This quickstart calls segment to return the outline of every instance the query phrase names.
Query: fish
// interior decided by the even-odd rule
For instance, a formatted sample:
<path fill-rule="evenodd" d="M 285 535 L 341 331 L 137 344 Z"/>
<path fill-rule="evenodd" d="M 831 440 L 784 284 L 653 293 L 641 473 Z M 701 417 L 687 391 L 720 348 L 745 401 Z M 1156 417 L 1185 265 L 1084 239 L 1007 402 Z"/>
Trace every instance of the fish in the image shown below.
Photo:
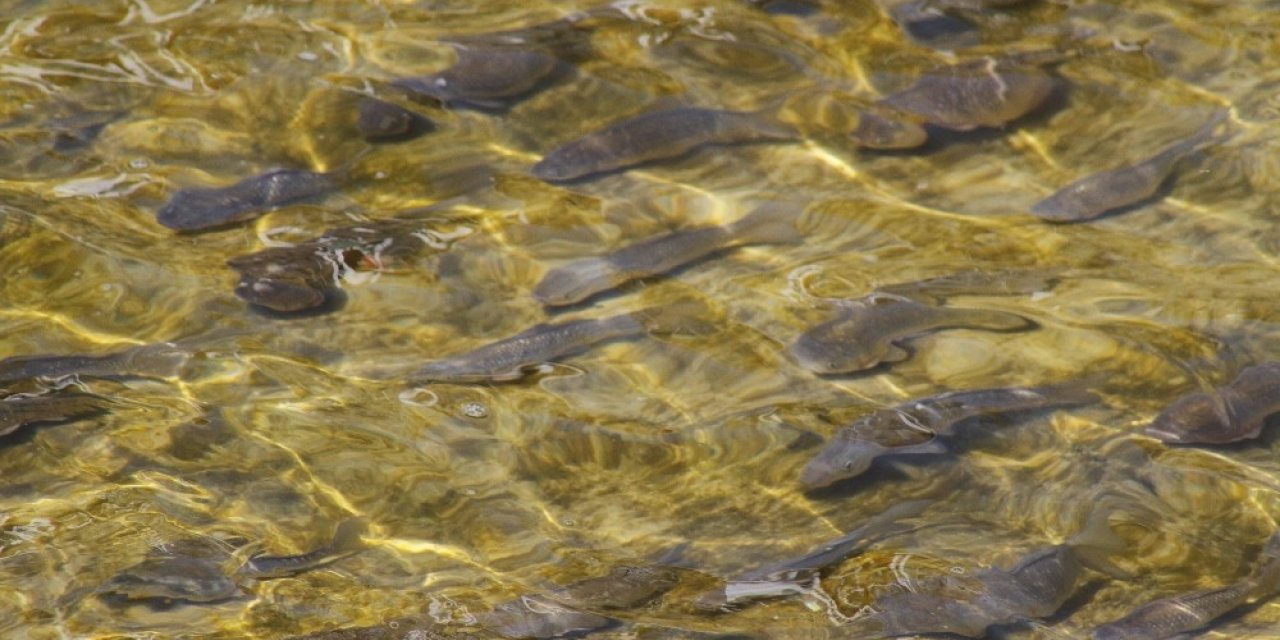
<path fill-rule="evenodd" d="M 877 105 L 890 108 L 936 126 L 957 131 L 967 131 L 982 127 L 999 127 L 1026 115 L 1044 104 L 1056 86 L 1056 80 L 1027 57 L 1012 57 L 1004 58 L 984 57 L 978 59 L 940 67 L 927 71 L 909 87 L 877 101 Z"/>
<path fill-rule="evenodd" d="M 99 356 L 71 355 L 36 355 L 11 357 L 0 360 L 0 384 L 35 378 L 61 378 L 74 375 L 99 378 L 162 377 L 175 377 L 192 356 L 190 352 L 172 343 L 159 343 L 140 346 Z"/>
<path fill-rule="evenodd" d="M 562 306 L 580 302 L 631 280 L 659 275 L 722 250 L 749 244 L 777 244 L 798 242 L 800 238 L 795 226 L 795 216 L 789 205 L 772 204 L 759 207 L 736 222 L 724 225 L 675 231 L 646 239 L 606 255 L 577 261 L 551 270 L 540 280 L 533 292 L 535 299 L 547 306 Z"/>
<path fill-rule="evenodd" d="M 1000 331 L 1026 330 L 1036 325 L 1030 320 L 1017 314 L 1001 311 L 926 305 L 903 297 L 875 292 L 865 298 L 839 303 L 837 316 L 806 331 L 788 346 L 789 353 L 800 366 L 815 373 L 827 375 L 851 373 L 871 368 L 883 362 L 898 362 L 906 359 L 910 354 L 896 343 L 905 339 L 944 328 L 967 328 Z"/>
<path fill-rule="evenodd" d="M 304 554 L 279 556 L 257 555 L 250 558 L 236 570 L 236 576 L 243 578 L 261 579 L 285 577 L 316 568 L 361 551 L 365 547 L 361 538 L 367 528 L 367 522 L 361 518 L 349 518 L 338 524 L 331 542 Z"/>
<path fill-rule="evenodd" d="M 887 455 L 941 454 L 948 450 L 940 439 L 953 434 L 956 424 L 974 417 L 1093 403 L 1098 401 L 1097 396 L 1077 386 L 1066 384 L 1040 387 L 1011 387 L 948 392 L 873 412 L 840 429 L 806 465 L 801 472 L 800 483 L 807 491 L 822 488 L 866 472 L 876 458 Z"/>
<path fill-rule="evenodd" d="M 189 603 L 210 603 L 231 599 L 240 594 L 239 586 L 222 569 L 219 559 L 195 555 L 162 553 L 150 557 L 118 573 L 97 589 L 96 593 L 103 597 L 131 601 L 146 600 L 177 601 Z"/>
<path fill-rule="evenodd" d="M 793 128 L 760 113 L 727 111 L 690 107 L 676 107 L 653 111 L 620 121 L 558 147 L 533 166 L 532 176 L 548 182 L 567 182 L 598 174 L 617 171 L 648 162 L 679 157 L 705 145 L 794 140 L 799 136 Z"/>
<path fill-rule="evenodd" d="M 362 97 L 357 105 L 358 115 L 356 125 L 358 130 L 366 141 L 374 143 L 399 142 L 417 137 L 434 129 L 434 125 L 428 118 L 397 105 L 370 97 Z"/>
<path fill-rule="evenodd" d="M 106 399 L 97 395 L 82 393 L 65 393 L 54 395 L 23 397 L 11 397 L 0 400 L 0 437 L 10 434 L 22 427 L 36 423 L 59 422 L 100 414 L 107 411 Z"/>
<path fill-rule="evenodd" d="M 1214 134 L 1215 129 L 1226 119 L 1226 111 L 1221 111 L 1196 133 L 1186 139 L 1168 146 L 1152 156 L 1140 162 L 1086 176 L 1060 189 L 1031 207 L 1030 212 L 1041 219 L 1057 222 L 1087 221 L 1150 198 L 1169 180 L 1183 160 L 1205 147 L 1222 139 Z"/>
<path fill-rule="evenodd" d="M 805 590 L 821 572 L 861 552 L 877 542 L 915 527 L 897 521 L 921 514 L 934 501 L 930 500 L 909 500 L 890 507 L 840 538 L 826 542 L 810 552 L 796 558 L 770 564 L 741 574 L 726 581 L 725 586 L 704 592 L 694 599 L 694 607 L 706 611 L 726 611 L 748 601 L 798 594 Z"/>
<path fill-rule="evenodd" d="M 703 331 L 700 323 L 677 317 L 686 306 L 677 304 L 669 307 L 657 307 L 601 319 L 578 319 L 557 323 L 542 323 L 515 335 L 473 350 L 429 363 L 409 375 L 410 382 L 468 383 L 516 380 L 525 376 L 528 369 L 540 364 L 554 362 L 565 356 L 602 342 L 639 336 L 648 333 L 683 333 Z"/>
<path fill-rule="evenodd" d="M 497 605 L 492 611 L 474 614 L 477 624 L 506 638 L 552 638 L 604 628 L 615 624 L 615 620 L 598 614 L 576 611 L 562 606 L 544 597 L 530 595 Z"/>
<path fill-rule="evenodd" d="M 534 93 L 567 70 L 567 65 L 554 55 L 537 49 L 505 47 L 455 45 L 457 58 L 453 65 L 437 73 L 419 77 L 396 79 L 392 84 L 413 94 L 435 99 L 447 106 L 460 106 L 490 111 L 501 111 Z"/>
<path fill-rule="evenodd" d="M 608 575 L 582 580 L 550 591 L 546 597 L 568 607 L 587 610 L 609 610 L 632 609 L 651 601 L 670 590 L 679 582 L 679 574 L 676 569 L 659 565 L 639 566 L 624 566 L 614 567 Z"/>
<path fill-rule="evenodd" d="M 858 111 L 857 125 L 849 135 L 850 139 L 860 146 L 872 149 L 887 150 L 911 149 L 924 145 L 928 140 L 928 131 L 917 122 L 895 116 L 892 111 L 873 107 Z"/>
<path fill-rule="evenodd" d="M 337 174 L 288 169 L 272 171 L 248 178 L 229 186 L 212 188 L 187 188 L 177 191 L 157 213 L 157 222 L 180 233 L 208 230 L 254 219 L 277 207 L 325 195 L 338 189 Z"/>
<path fill-rule="evenodd" d="M 1280 412 L 1280 362 L 1269 362 L 1245 368 L 1231 383 L 1216 391 L 1198 392 L 1183 396 L 1164 409 L 1144 430 L 1146 434 L 1168 443 L 1183 444 L 1224 444 L 1257 438 L 1269 416 Z"/>
<path fill-rule="evenodd" d="M 1202 629 L 1218 618 L 1242 606 L 1274 597 L 1280 587 L 1280 533 L 1276 533 L 1265 545 L 1261 555 L 1262 564 L 1254 573 L 1236 582 L 1222 587 L 1207 589 L 1160 599 L 1144 604 L 1123 617 L 1095 628 L 1092 634 L 1093 640 L 1164 640 Z"/>

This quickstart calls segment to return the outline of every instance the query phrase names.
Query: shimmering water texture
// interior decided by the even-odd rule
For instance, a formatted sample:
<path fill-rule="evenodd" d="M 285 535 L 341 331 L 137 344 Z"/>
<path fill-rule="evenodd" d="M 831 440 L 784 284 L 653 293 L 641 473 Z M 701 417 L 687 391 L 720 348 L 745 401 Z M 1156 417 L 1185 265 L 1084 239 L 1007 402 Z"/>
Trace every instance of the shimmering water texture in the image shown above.
<path fill-rule="evenodd" d="M 751 0 L 485 1 L 0 0 L 0 469 L 0 638 L 771 638 L 981 637 L 1019 639 L 1280 638 L 1280 370 L 1279 277 L 1280 5 L 1272 0 Z"/>

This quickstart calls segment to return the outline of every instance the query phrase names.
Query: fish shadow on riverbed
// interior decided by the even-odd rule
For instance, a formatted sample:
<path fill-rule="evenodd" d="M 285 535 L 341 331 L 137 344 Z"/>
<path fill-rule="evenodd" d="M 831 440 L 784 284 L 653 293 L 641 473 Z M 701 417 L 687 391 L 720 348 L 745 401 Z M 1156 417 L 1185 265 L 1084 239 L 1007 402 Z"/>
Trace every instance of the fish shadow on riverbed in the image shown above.
<path fill-rule="evenodd" d="M 331 287 L 323 291 L 324 299 L 320 305 L 313 307 L 296 311 L 279 311 L 260 305 L 249 303 L 247 305 L 251 312 L 257 315 L 272 319 L 295 319 L 315 317 L 339 311 L 345 307 L 348 299 L 347 294 L 341 289 L 337 287 Z"/>

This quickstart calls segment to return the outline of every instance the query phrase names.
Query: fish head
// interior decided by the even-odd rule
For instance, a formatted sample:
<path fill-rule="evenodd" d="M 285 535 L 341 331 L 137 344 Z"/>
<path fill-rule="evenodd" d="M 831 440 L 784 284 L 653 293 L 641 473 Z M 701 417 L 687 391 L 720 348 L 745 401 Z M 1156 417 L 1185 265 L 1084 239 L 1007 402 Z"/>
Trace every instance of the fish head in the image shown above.
<path fill-rule="evenodd" d="M 805 491 L 823 488 L 845 479 L 851 478 L 863 473 L 870 467 L 876 452 L 865 441 L 833 439 L 812 459 L 806 464 L 801 473 L 800 482 Z"/>
<path fill-rule="evenodd" d="M 326 301 L 326 291 L 303 279 L 287 278 L 259 277 L 250 275 L 241 278 L 235 289 L 235 295 L 249 303 L 281 312 L 294 312 L 321 306 Z"/>
<path fill-rule="evenodd" d="M 617 270 L 605 260 L 589 259 L 568 264 L 551 270 L 539 281 L 533 292 L 535 299 L 546 306 L 562 306 L 576 303 L 616 285 Z"/>
<path fill-rule="evenodd" d="M 1164 442 L 1179 444 L 1201 443 L 1218 444 L 1230 442 L 1241 439 L 1234 429 L 1222 403 L 1218 397 L 1209 393 L 1196 393 L 1177 400 L 1158 415 L 1143 431 L 1148 435 Z"/>
<path fill-rule="evenodd" d="M 871 368 L 880 362 L 887 347 L 854 340 L 848 340 L 835 336 L 824 336 L 820 326 L 803 335 L 790 345 L 789 352 L 796 362 L 804 369 L 823 375 L 835 375 L 855 372 Z"/>

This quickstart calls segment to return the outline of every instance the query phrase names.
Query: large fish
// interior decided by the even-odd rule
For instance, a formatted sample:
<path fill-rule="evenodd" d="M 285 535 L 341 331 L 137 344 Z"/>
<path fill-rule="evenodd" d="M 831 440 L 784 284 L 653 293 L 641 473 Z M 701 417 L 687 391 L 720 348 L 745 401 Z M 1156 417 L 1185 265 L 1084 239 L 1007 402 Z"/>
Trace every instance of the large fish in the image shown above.
<path fill-rule="evenodd" d="M 1043 104 L 1056 86 L 1056 80 L 1036 63 L 1032 55 L 1006 58 L 987 57 L 928 70 L 910 87 L 881 99 L 876 103 L 909 114 L 924 122 L 952 130 L 965 131 L 981 127 L 1000 127 L 1029 113 Z"/>
<path fill-rule="evenodd" d="M 1250 576 L 1224 587 L 1202 590 L 1157 600 L 1144 604 L 1120 619 L 1100 626 L 1093 631 L 1093 640 L 1164 640 L 1201 629 L 1220 617 L 1242 606 L 1274 597 L 1280 584 L 1280 534 L 1274 534 L 1265 546 L 1261 555 L 1261 564 Z"/>
<path fill-rule="evenodd" d="M 183 232 L 198 231 L 220 227 L 256 218 L 277 207 L 324 195 L 337 189 L 339 181 L 334 174 L 297 170 L 278 170 L 251 177 L 229 186 L 213 188 L 188 188 L 180 190 L 158 211 L 157 221 L 164 226 Z"/>
<path fill-rule="evenodd" d="M 154 551 L 144 560 L 119 572 L 96 590 L 97 595 L 113 601 L 155 600 L 165 602 L 208 603 L 221 601 L 236 597 L 241 593 L 239 586 L 222 568 L 221 564 L 227 557 L 225 551 L 209 541 L 192 539 L 175 542 L 162 549 Z"/>
<path fill-rule="evenodd" d="M 534 289 L 534 297 L 546 306 L 559 306 L 573 304 L 634 279 L 659 275 L 719 251 L 742 245 L 797 242 L 800 238 L 794 225 L 796 216 L 789 205 L 777 203 L 759 207 L 741 219 L 731 224 L 677 231 L 652 237 L 603 256 L 573 262 L 549 271 Z"/>
<path fill-rule="evenodd" d="M 60 422 L 102 413 L 107 410 L 106 399 L 92 394 L 78 393 L 66 393 L 53 395 L 21 397 L 11 397 L 0 400 L 0 436 L 5 436 L 24 426 L 49 422 Z"/>
<path fill-rule="evenodd" d="M 537 49 L 456 45 L 457 59 L 449 68 L 432 75 L 395 80 L 393 84 L 413 93 L 435 99 L 448 106 L 468 106 L 477 109 L 495 111 L 501 110 L 530 95 L 567 71 L 567 65 L 553 55 Z"/>
<path fill-rule="evenodd" d="M 912 525 L 900 523 L 901 519 L 919 515 L 933 501 L 927 500 L 911 500 L 890 507 L 842 537 L 827 542 L 803 556 L 771 564 L 746 572 L 726 581 L 725 586 L 702 593 L 694 599 L 694 604 L 697 608 L 710 611 L 726 610 L 750 601 L 797 594 L 809 586 L 821 572 L 861 552 L 871 545 L 890 536 L 912 529 Z"/>
<path fill-rule="evenodd" d="M 648 162 L 679 157 L 705 145 L 740 143 L 771 140 L 793 140 L 799 136 L 794 129 L 763 114 L 687 107 L 677 107 L 650 112 L 615 123 L 603 129 L 569 142 L 551 151 L 533 167 L 532 174 L 537 178 L 551 182 L 571 181 L 595 174 L 615 171 Z"/>
<path fill-rule="evenodd" d="M 898 362 L 906 359 L 910 354 L 896 343 L 911 337 L 945 328 L 966 328 L 1006 331 L 1028 329 L 1035 325 L 1026 318 L 1009 312 L 927 305 L 899 296 L 877 293 L 863 298 L 839 304 L 837 317 L 807 330 L 788 347 L 789 352 L 801 367 L 820 374 L 842 374 L 865 370 L 884 362 Z"/>
<path fill-rule="evenodd" d="M 153 377 L 171 377 L 176 375 L 191 357 L 190 352 L 172 343 L 160 343 L 140 346 L 100 356 L 63 355 L 47 355 L 17 356 L 0 360 L 0 384 L 39 377 L 48 378 L 59 378 L 74 375 L 99 378 Z"/>
<path fill-rule="evenodd" d="M 1258 437 L 1268 417 L 1280 411 L 1280 361 L 1251 366 L 1245 369 L 1228 385 L 1215 391 L 1193 393 L 1179 398 L 1160 413 L 1145 430 L 1147 434 L 1166 442 L 1182 444 L 1224 444 Z"/>
<path fill-rule="evenodd" d="M 969 418 L 1097 402 L 1096 396 L 1076 386 L 1059 386 L 999 388 L 948 392 L 873 412 L 840 429 L 806 465 L 801 474 L 801 486 L 810 490 L 824 487 L 865 472 L 876 458 L 887 455 L 933 454 L 946 452 L 946 447 L 940 439 L 952 434 L 957 424 Z"/>
<path fill-rule="evenodd" d="M 667 307 L 657 307 L 601 319 L 579 319 L 549 324 L 540 324 L 515 335 L 464 353 L 429 363 L 408 376 L 411 382 L 440 382 L 467 383 L 516 380 L 524 376 L 530 368 L 541 364 L 555 362 L 563 357 L 602 342 L 654 333 L 698 333 L 706 330 L 701 322 L 683 316 L 691 305 L 678 304 Z"/>
<path fill-rule="evenodd" d="M 1142 201 L 1154 195 L 1185 159 L 1198 150 L 1221 139 L 1214 131 L 1227 115 L 1223 110 L 1199 131 L 1186 139 L 1168 146 L 1151 157 L 1138 163 L 1089 175 L 1066 186 L 1032 206 L 1031 213 L 1043 219 L 1060 222 L 1068 222 L 1089 220 L 1110 212 Z"/>

